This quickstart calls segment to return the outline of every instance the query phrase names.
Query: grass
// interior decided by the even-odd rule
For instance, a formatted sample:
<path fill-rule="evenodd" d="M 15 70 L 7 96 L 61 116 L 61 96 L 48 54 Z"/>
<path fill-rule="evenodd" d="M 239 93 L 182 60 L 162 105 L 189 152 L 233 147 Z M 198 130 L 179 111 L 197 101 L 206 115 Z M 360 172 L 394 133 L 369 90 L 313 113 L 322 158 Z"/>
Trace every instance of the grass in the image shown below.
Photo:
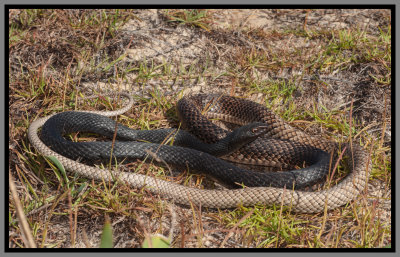
<path fill-rule="evenodd" d="M 199 9 L 185 10 L 178 10 L 174 9 L 176 10 L 165 10 L 165 15 L 170 21 L 171 22 L 176 22 L 189 26 L 198 27 L 203 29 L 210 32 L 210 28 L 209 24 L 212 23 L 212 19 L 210 17 L 210 10 Z"/>
<path fill-rule="evenodd" d="M 367 97 L 381 98 L 378 93 L 391 87 L 391 26 L 380 27 L 375 34 L 355 28 L 339 30 L 331 29 L 284 29 L 267 32 L 252 28 L 241 32 L 249 42 L 271 42 L 265 51 L 242 45 L 217 44 L 213 37 L 232 34 L 212 27 L 216 21 L 212 11 L 204 10 L 166 10 L 161 13 L 169 22 L 162 23 L 167 29 L 183 23 L 185 30 L 207 36 L 212 44 L 203 44 L 209 51 L 207 55 L 175 61 L 152 58 L 137 62 L 127 60 L 125 49 L 136 47 L 140 38 L 124 36 L 123 26 L 134 21 L 147 22 L 140 19 L 140 10 L 12 10 L 9 26 L 9 107 L 9 167 L 16 182 L 20 200 L 34 240 L 38 247 L 100 247 L 102 234 L 95 234 L 111 224 L 113 247 L 142 247 L 145 240 L 153 240 L 152 236 L 173 234 L 170 246 L 177 247 L 342 248 L 381 248 L 391 245 L 391 213 L 381 203 L 381 199 L 390 201 L 391 165 L 390 139 L 385 134 L 390 125 L 390 97 L 383 101 L 384 111 L 373 117 L 367 114 L 373 107 Z M 206 84 L 221 88 L 226 92 L 247 98 L 262 95 L 261 102 L 291 124 L 311 133 L 342 142 L 351 137 L 370 151 L 373 165 L 369 183 L 375 190 L 369 189 L 355 201 L 345 206 L 325 213 L 313 214 L 300 214 L 287 212 L 279 206 L 264 206 L 242 207 L 226 210 L 200 209 L 196 206 L 173 206 L 159 196 L 149 193 L 145 188 L 133 189 L 122 183 L 112 183 L 95 181 L 66 172 L 55 161 L 42 157 L 28 142 L 26 131 L 31 121 L 51 113 L 69 110 L 113 110 L 125 104 L 122 100 L 111 98 L 90 99 L 81 101 L 83 88 L 89 82 L 104 84 L 106 88 L 121 88 L 127 84 L 146 93 L 136 98 L 137 102 L 132 110 L 118 117 L 119 122 L 136 129 L 153 129 L 179 126 L 179 121 L 173 106 L 189 86 Z M 214 187 L 212 183 L 202 176 L 185 172 L 171 176 L 169 169 L 142 162 L 117 167 L 200 188 Z M 10 194 L 9 199 L 9 246 L 13 248 L 27 247 L 16 215 L 16 207 Z M 358 88 L 362 93 L 352 92 L 356 96 L 353 105 L 337 97 L 349 87 L 348 81 L 369 81 Z M 277 47 L 290 41 L 297 42 L 297 47 Z M 85 140 L 89 135 L 84 134 L 72 139 Z M 177 214 L 179 222 L 175 224 L 170 219 Z M 310 42 L 312 47 L 306 47 L 300 42 Z"/>

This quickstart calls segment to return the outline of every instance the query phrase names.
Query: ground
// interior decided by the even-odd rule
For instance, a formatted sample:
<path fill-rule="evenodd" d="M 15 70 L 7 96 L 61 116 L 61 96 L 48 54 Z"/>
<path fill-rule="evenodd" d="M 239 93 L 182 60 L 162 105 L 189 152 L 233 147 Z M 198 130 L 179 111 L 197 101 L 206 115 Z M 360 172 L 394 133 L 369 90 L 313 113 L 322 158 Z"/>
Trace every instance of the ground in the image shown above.
<path fill-rule="evenodd" d="M 171 247 L 300 247 L 391 247 L 391 10 L 357 9 L 298 9 L 219 10 L 9 10 L 9 168 L 17 186 L 17 191 L 36 244 L 41 247 L 99 247 L 104 223 L 111 222 L 114 247 L 141 247 L 145 238 L 158 233 L 172 237 Z M 26 131 L 31 121 L 48 114 L 65 110 L 109 109 L 118 108 L 123 102 L 102 99 L 81 101 L 82 95 L 110 91 L 128 91 L 137 96 L 138 105 L 118 120 L 138 129 L 150 129 L 179 126 L 174 107 L 177 101 L 183 95 L 197 92 L 220 92 L 253 100 L 267 106 L 289 123 L 309 133 L 342 142 L 350 137 L 369 151 L 373 166 L 367 189 L 357 200 L 344 207 L 326 213 L 310 215 L 282 212 L 279 207 L 262 206 L 237 208 L 228 210 L 212 210 L 176 205 L 159 196 L 120 184 L 116 186 L 69 175 L 69 183 L 38 154 L 28 141 Z M 16 207 L 10 193 L 9 198 L 9 247 L 26 247 L 16 215 Z M 163 177 L 164 170 L 153 165 L 136 163 L 128 167 L 142 173 L 152 172 Z M 202 177 L 188 177 L 195 186 Z"/>

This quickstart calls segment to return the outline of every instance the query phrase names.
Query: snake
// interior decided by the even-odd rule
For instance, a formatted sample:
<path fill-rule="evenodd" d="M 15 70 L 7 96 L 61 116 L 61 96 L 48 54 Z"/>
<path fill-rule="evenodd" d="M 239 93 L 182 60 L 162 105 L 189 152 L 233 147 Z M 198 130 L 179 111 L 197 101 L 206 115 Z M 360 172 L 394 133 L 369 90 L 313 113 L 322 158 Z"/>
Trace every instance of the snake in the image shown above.
<path fill-rule="evenodd" d="M 136 188 L 146 187 L 150 192 L 161 195 L 177 203 L 187 205 L 193 204 L 213 208 L 234 208 L 240 205 L 246 206 L 255 205 L 280 205 L 288 207 L 291 211 L 303 213 L 317 213 L 325 210 L 330 210 L 346 204 L 356 198 L 365 187 L 371 167 L 371 161 L 366 151 L 356 143 L 339 144 L 316 136 L 311 136 L 288 124 L 263 105 L 244 99 L 223 95 L 200 94 L 184 97 L 177 102 L 178 115 L 187 131 L 199 139 L 194 139 L 182 130 L 170 129 L 163 129 L 155 131 L 133 131 L 133 138 L 142 133 L 142 142 L 135 142 L 134 147 L 125 146 L 131 138 L 132 130 L 122 125 L 117 124 L 117 131 L 122 133 L 110 147 L 110 142 L 72 142 L 62 139 L 62 134 L 93 127 L 93 121 L 103 125 L 97 132 L 112 136 L 116 127 L 115 122 L 107 117 L 121 114 L 133 107 L 134 101 L 131 95 L 122 93 L 129 101 L 127 105 L 117 111 L 76 111 L 54 114 L 38 119 L 31 123 L 28 129 L 28 139 L 41 155 L 55 156 L 68 170 L 93 179 L 109 181 L 119 180 Z M 133 152 L 133 159 L 149 159 L 195 170 L 208 175 L 233 187 L 228 189 L 204 189 L 194 188 L 147 175 L 115 170 L 107 170 L 76 161 L 81 158 L 90 160 L 96 156 L 105 159 L 129 159 Z M 318 191 L 307 191 L 301 190 L 326 177 L 332 162 L 329 157 L 338 151 L 342 148 L 350 168 L 349 174 L 338 183 L 326 189 Z M 266 162 L 273 166 L 281 168 L 293 167 L 293 159 L 299 164 L 305 157 L 308 167 L 277 173 L 261 173 L 239 168 L 225 161 L 246 163 L 254 165 L 259 165 Z M 226 151 L 226 140 L 244 132 L 257 132 L 248 140 Z M 223 129 L 211 122 L 209 118 L 220 119 L 242 126 L 232 132 Z M 176 135 L 170 138 L 180 146 L 159 144 L 168 139 L 168 135 Z M 211 149 L 215 146 L 222 160 L 203 150 Z M 191 146 L 199 149 L 186 148 L 186 141 L 192 141 Z M 70 150 L 74 144 L 79 146 L 77 151 Z M 153 135 L 158 135 L 157 139 L 152 139 Z M 43 126 L 40 135 L 38 130 Z M 93 148 L 93 143 L 99 144 Z"/>

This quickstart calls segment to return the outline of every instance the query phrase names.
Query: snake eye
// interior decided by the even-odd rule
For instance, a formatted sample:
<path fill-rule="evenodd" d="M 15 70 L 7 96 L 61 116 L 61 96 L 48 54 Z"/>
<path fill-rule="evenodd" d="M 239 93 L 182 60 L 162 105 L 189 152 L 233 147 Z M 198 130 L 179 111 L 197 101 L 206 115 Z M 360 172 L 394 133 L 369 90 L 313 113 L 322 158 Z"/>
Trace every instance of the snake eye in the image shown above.
<path fill-rule="evenodd" d="M 251 129 L 252 133 L 257 134 L 266 133 L 267 129 L 267 126 L 263 125 L 260 125 Z"/>
<path fill-rule="evenodd" d="M 257 133 L 259 129 L 257 128 L 253 128 L 252 131 L 253 133 Z"/>

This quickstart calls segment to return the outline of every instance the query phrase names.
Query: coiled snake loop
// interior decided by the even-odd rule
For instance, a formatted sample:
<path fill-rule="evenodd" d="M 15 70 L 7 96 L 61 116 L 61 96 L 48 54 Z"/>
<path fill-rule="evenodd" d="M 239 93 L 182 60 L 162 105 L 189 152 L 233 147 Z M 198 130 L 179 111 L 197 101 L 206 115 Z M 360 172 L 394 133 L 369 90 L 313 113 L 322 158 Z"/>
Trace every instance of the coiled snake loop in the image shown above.
<path fill-rule="evenodd" d="M 232 186 L 235 182 L 257 186 L 234 189 L 217 190 L 192 188 L 141 174 L 118 171 L 109 171 L 75 161 L 73 156 L 66 157 L 49 148 L 38 135 L 38 129 L 55 115 L 50 115 L 30 123 L 28 131 L 28 137 L 32 145 L 43 155 L 57 157 L 67 170 L 77 173 L 86 177 L 100 180 L 111 181 L 117 179 L 138 188 L 145 187 L 150 191 L 171 199 L 177 203 L 186 204 L 193 203 L 204 207 L 223 208 L 231 208 L 239 205 L 274 204 L 288 206 L 292 211 L 307 213 L 322 212 L 325 207 L 329 210 L 345 204 L 354 199 L 365 187 L 371 167 L 371 162 L 366 152 L 357 144 L 341 144 L 341 149 L 345 149 L 344 154 L 347 158 L 351 171 L 342 181 L 328 189 L 314 192 L 296 190 L 320 180 L 327 174 L 311 166 L 306 168 L 285 173 L 279 179 L 275 179 L 268 173 L 249 173 L 255 180 L 238 180 L 236 175 L 232 175 L 228 183 Z M 302 151 L 311 150 L 312 154 L 307 157 L 309 163 L 318 162 L 315 156 L 321 157 L 321 150 L 330 153 L 336 153 L 339 144 L 316 137 L 310 136 L 301 131 L 290 126 L 263 106 L 250 101 L 237 98 L 219 95 L 196 95 L 182 98 L 177 104 L 178 114 L 184 119 L 183 124 L 193 134 L 208 143 L 215 143 L 228 133 L 209 121 L 202 114 L 205 109 L 208 117 L 221 118 L 240 125 L 253 122 L 261 122 L 268 125 L 268 131 L 263 138 L 259 138 L 223 158 L 234 162 L 239 161 L 258 166 L 261 162 L 268 162 L 273 166 L 287 169 L 293 166 L 288 159 L 302 159 L 305 155 L 291 152 L 294 146 L 299 146 Z M 148 143 L 136 147 L 142 151 L 139 155 L 146 150 L 154 152 L 163 159 L 174 160 L 176 156 L 187 155 L 188 160 L 199 159 L 196 165 L 187 167 L 195 169 L 211 169 L 204 164 L 212 163 L 219 170 L 215 176 L 220 181 L 219 175 L 227 172 L 224 162 L 207 154 L 206 162 L 200 158 L 198 151 L 176 150 L 174 156 L 168 146 L 149 148 Z M 81 112 L 83 116 L 89 113 L 99 114 L 103 116 L 113 116 L 126 112 L 133 104 L 133 98 L 129 95 L 124 93 L 120 95 L 126 97 L 131 101 L 124 108 L 111 112 Z M 283 142 L 284 147 L 276 146 L 265 150 L 257 150 L 261 146 L 265 146 L 265 142 L 274 146 L 279 142 Z M 265 158 L 265 151 L 273 151 L 272 157 Z M 247 174 L 240 174 L 242 170 L 238 168 L 237 173 L 240 178 Z M 289 183 L 281 183 L 284 179 L 289 179 Z M 47 134 L 45 126 L 41 131 Z M 247 158 L 249 152 L 253 154 Z M 262 182 L 267 178 L 269 182 Z M 148 158 L 135 156 L 141 159 Z M 295 188 L 291 187 L 294 182 Z"/>

